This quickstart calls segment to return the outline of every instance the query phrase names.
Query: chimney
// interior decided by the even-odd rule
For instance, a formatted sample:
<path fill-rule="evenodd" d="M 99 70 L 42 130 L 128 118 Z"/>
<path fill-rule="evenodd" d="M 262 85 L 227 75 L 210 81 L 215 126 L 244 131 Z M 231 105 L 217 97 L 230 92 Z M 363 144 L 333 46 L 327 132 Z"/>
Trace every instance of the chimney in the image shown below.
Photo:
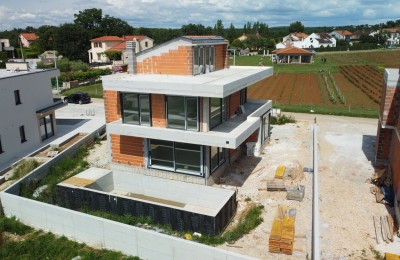
<path fill-rule="evenodd" d="M 135 51 L 136 47 L 136 42 L 132 41 L 127 41 L 126 44 L 127 54 L 128 60 L 127 58 L 128 68 L 128 74 L 136 74 L 136 63 L 137 65 L 136 59 L 136 55 Z"/>

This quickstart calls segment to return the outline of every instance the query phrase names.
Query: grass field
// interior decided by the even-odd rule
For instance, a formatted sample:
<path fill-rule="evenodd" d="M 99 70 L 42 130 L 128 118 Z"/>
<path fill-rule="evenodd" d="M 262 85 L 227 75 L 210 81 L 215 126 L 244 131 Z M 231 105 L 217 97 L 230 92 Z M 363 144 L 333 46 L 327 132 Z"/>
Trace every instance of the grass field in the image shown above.
<path fill-rule="evenodd" d="M 255 56 L 247 57 L 236 57 L 236 66 L 257 66 L 261 60 L 266 66 L 274 66 L 274 75 L 250 87 L 248 93 L 249 98 L 262 99 L 272 99 L 275 107 L 281 108 L 285 111 L 298 112 L 310 112 L 324 114 L 343 115 L 363 117 L 378 117 L 379 108 L 382 92 L 384 67 L 400 67 L 400 50 L 374 50 L 370 51 L 335 52 L 319 53 L 314 56 L 314 64 L 272 64 L 269 57 Z M 321 62 L 322 57 L 326 58 L 326 63 Z"/>
<path fill-rule="evenodd" d="M 88 93 L 91 98 L 103 98 L 103 92 L 102 83 L 96 83 L 94 84 L 76 87 L 69 89 L 61 91 L 61 95 L 65 96 L 69 95 L 73 93 L 81 92 L 85 92 Z"/>

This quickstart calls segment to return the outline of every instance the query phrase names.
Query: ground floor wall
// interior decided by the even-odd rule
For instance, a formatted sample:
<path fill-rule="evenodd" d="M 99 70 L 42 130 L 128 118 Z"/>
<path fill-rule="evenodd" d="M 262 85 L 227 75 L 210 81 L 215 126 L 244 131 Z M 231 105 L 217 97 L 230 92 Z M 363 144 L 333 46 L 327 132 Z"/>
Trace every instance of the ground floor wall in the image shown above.
<path fill-rule="evenodd" d="M 400 142 L 399 138 L 398 133 L 397 131 L 393 131 L 392 146 L 390 157 L 391 157 L 390 164 L 390 165 L 392 176 L 393 187 L 395 195 L 395 202 L 394 204 L 396 217 L 398 225 L 400 225 L 400 206 L 399 202 L 400 196 Z"/>

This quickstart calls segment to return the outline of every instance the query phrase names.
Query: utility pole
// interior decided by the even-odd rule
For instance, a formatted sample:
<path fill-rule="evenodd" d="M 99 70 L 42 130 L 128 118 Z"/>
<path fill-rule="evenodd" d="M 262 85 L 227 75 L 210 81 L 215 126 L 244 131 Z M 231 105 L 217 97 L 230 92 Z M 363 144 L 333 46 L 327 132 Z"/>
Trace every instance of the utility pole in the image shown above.
<path fill-rule="evenodd" d="M 56 78 L 56 87 L 58 96 L 60 96 L 59 90 L 58 77 L 57 75 Z M 56 70 L 57 68 L 57 62 L 56 64 L 57 59 L 56 55 L 56 51 L 54 49 L 54 60 Z"/>

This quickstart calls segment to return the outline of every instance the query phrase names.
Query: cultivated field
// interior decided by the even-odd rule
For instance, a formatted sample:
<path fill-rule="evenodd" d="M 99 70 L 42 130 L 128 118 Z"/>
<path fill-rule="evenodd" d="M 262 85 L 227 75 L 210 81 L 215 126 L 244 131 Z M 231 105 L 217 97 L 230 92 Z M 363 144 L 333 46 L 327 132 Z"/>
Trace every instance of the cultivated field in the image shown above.
<path fill-rule="evenodd" d="M 236 57 L 236 65 L 258 65 L 261 59 L 268 66 L 274 66 L 274 76 L 268 78 L 249 88 L 248 97 L 258 99 L 272 99 L 275 105 L 287 111 L 300 112 L 312 112 L 324 114 L 331 114 L 370 117 L 377 117 L 382 91 L 384 71 L 384 67 L 400 67 L 400 50 L 375 50 L 373 51 L 363 51 L 328 53 L 318 53 L 314 58 L 314 64 L 271 64 L 268 57 L 255 56 L 251 57 Z M 326 63 L 321 62 L 322 57 L 326 58 Z"/>

